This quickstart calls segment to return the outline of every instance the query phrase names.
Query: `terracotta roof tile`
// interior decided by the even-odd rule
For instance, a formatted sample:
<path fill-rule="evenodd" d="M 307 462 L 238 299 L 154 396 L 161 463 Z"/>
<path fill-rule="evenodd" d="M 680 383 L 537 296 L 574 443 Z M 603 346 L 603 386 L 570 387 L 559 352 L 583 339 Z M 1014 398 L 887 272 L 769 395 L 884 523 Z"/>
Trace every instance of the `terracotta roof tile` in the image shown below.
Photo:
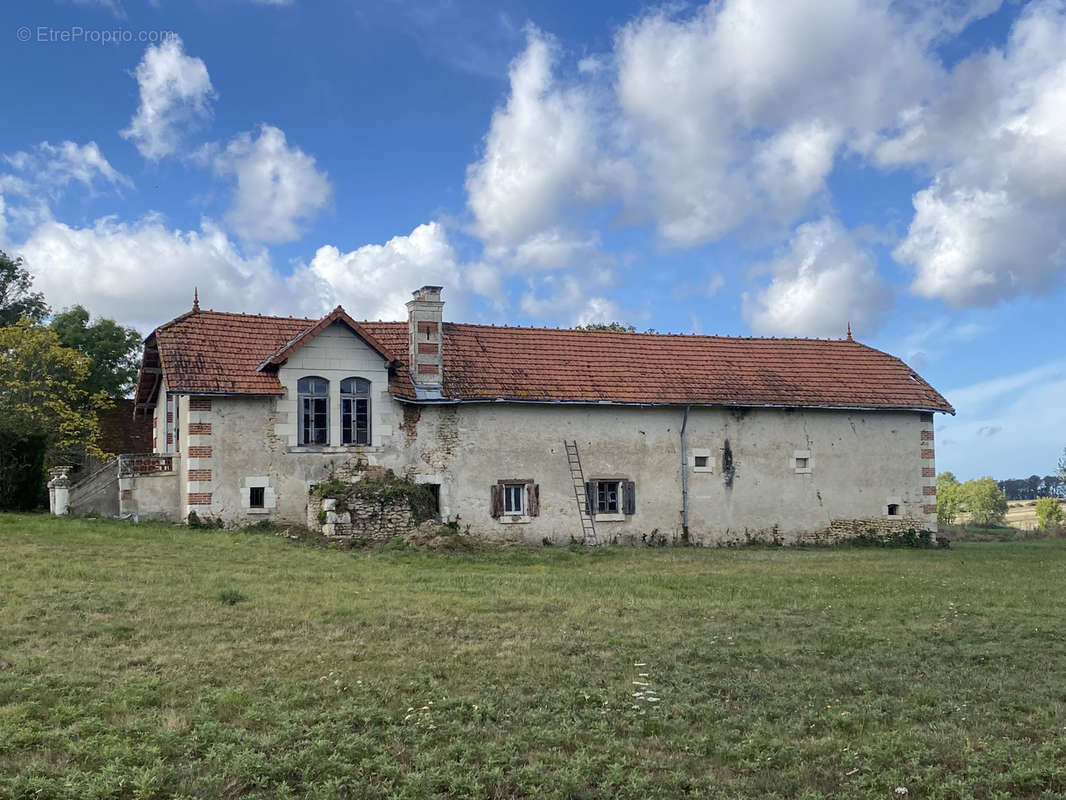
<path fill-rule="evenodd" d="M 739 338 L 503 327 L 445 323 L 443 333 L 445 397 L 462 400 L 521 400 L 658 404 L 764 405 L 937 410 L 955 413 L 948 402 L 900 359 L 851 340 Z M 199 393 L 280 394 L 281 388 L 276 376 L 257 367 L 321 321 L 193 311 L 156 330 L 145 344 L 157 347 L 167 385 L 172 391 Z M 406 364 L 407 322 L 360 322 L 362 332 L 395 358 L 389 389 L 399 397 L 415 398 Z M 137 401 L 150 400 L 151 378 L 143 373 Z"/>

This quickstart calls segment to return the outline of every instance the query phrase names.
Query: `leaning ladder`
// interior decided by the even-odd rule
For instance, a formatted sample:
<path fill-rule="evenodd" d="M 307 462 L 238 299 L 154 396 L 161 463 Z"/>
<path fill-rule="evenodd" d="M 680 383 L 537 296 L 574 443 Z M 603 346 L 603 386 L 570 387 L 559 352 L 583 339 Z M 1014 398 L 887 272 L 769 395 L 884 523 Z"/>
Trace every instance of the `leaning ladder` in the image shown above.
<path fill-rule="evenodd" d="M 576 441 L 564 441 L 565 448 L 581 524 L 583 541 L 585 545 L 592 546 L 598 545 L 594 522 L 587 504 L 583 474 Z"/>

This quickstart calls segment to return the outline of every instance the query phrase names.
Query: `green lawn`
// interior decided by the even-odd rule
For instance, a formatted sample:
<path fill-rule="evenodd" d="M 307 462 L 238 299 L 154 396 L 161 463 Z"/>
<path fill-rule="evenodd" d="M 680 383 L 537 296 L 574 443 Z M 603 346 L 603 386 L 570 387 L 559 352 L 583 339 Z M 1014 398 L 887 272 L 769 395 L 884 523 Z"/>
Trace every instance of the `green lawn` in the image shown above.
<path fill-rule="evenodd" d="M 315 548 L 261 533 L 199 532 L 170 526 L 4 515 L 0 525 L 0 797 L 161 797 L 450 797 L 519 798 L 830 797 L 921 798 L 1065 797 L 1066 789 L 1066 540 L 964 543 L 946 551 L 863 549 L 520 549 L 446 556 L 409 552 L 356 553 Z"/>

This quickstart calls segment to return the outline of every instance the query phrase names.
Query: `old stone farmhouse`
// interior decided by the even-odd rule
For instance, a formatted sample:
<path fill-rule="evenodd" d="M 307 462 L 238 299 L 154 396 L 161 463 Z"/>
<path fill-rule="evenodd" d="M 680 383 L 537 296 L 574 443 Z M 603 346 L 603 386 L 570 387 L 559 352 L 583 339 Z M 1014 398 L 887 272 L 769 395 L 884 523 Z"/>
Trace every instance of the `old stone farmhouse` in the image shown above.
<path fill-rule="evenodd" d="M 482 326 L 444 321 L 440 287 L 426 286 L 413 293 L 407 322 L 358 322 L 340 307 L 318 320 L 222 313 L 194 308 L 147 336 L 135 400 L 136 413 L 153 419 L 153 453 L 126 454 L 70 491 L 71 510 L 184 520 L 191 513 L 232 523 L 306 520 L 310 487 L 357 463 L 383 466 L 433 488 L 443 518 L 456 519 L 478 536 L 520 538 L 534 542 L 677 540 L 716 544 L 756 538 L 789 542 L 841 537 L 868 529 L 936 529 L 933 413 L 954 411 L 945 399 L 901 360 L 852 340 L 737 338 Z"/>

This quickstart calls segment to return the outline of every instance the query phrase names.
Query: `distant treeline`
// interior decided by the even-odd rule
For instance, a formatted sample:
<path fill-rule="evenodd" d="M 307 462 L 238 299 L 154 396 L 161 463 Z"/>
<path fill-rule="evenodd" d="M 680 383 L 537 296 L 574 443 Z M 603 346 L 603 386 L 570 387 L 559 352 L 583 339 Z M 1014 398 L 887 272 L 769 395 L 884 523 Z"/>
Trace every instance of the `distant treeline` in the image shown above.
<path fill-rule="evenodd" d="M 1043 476 L 1033 475 L 1027 478 L 1011 479 L 997 481 L 998 486 L 1004 493 L 1007 500 L 1033 500 L 1044 497 L 1066 498 L 1066 481 L 1058 475 Z"/>

